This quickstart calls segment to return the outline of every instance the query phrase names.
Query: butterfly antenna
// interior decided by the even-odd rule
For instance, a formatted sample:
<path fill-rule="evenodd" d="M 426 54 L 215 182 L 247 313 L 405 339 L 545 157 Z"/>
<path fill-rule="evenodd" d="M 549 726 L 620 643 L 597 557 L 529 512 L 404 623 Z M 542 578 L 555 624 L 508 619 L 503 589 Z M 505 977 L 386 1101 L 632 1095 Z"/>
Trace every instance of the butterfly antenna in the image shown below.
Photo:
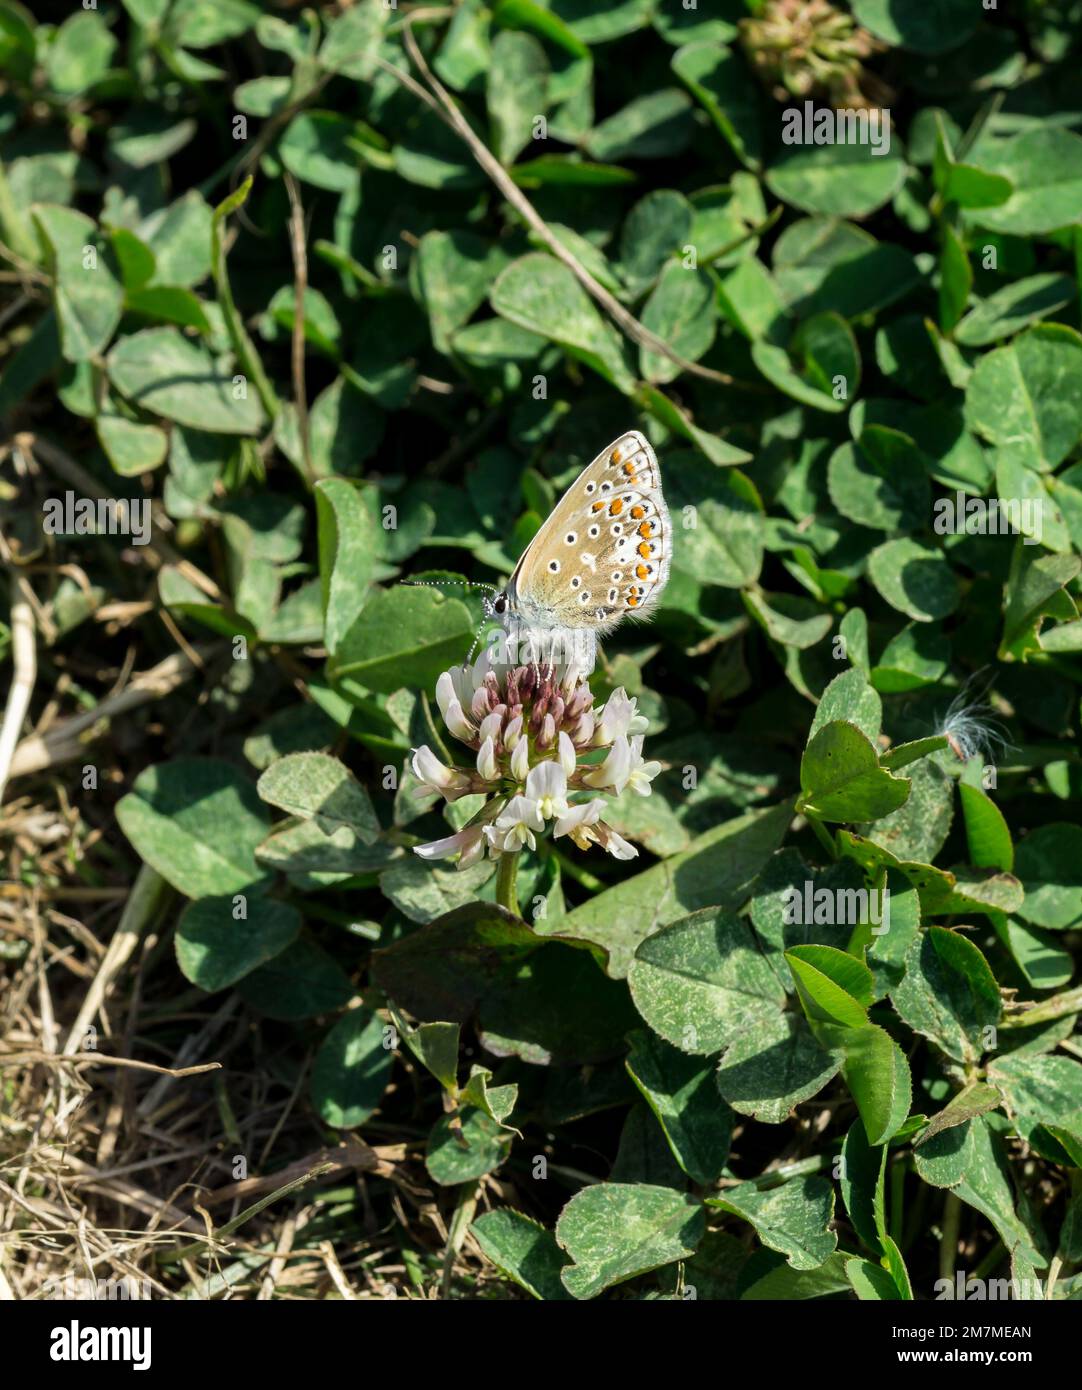
<path fill-rule="evenodd" d="M 476 588 L 486 590 L 490 593 L 494 594 L 499 592 L 496 586 L 480 581 L 467 581 L 455 580 L 433 581 L 404 579 L 397 582 L 401 585 L 416 587 L 434 587 L 438 589 L 445 587 L 458 586 L 470 589 Z"/>
<path fill-rule="evenodd" d="M 496 586 L 480 581 L 463 581 L 457 580 L 433 581 L 404 579 L 398 581 L 399 584 L 412 587 L 434 587 L 439 589 L 445 586 L 457 586 L 482 589 L 496 595 L 499 591 Z M 483 622 L 478 629 L 464 664 L 467 666 L 471 664 L 480 642 L 481 636 L 487 623 Z"/>

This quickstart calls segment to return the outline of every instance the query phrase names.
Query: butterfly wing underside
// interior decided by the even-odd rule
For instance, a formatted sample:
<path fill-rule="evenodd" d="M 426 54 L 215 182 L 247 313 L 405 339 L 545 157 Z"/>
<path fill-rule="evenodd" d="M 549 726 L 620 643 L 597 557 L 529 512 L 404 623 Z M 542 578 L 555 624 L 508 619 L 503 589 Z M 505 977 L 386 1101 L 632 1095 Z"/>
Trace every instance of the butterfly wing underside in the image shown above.
<path fill-rule="evenodd" d="M 671 521 L 661 491 L 659 467 L 653 449 L 642 434 L 631 430 L 614 441 L 583 470 L 561 499 L 520 559 L 507 590 L 512 609 L 525 623 L 539 627 L 591 628 L 599 633 L 610 630 L 625 616 L 645 617 L 656 604 L 669 575 L 672 545 Z"/>

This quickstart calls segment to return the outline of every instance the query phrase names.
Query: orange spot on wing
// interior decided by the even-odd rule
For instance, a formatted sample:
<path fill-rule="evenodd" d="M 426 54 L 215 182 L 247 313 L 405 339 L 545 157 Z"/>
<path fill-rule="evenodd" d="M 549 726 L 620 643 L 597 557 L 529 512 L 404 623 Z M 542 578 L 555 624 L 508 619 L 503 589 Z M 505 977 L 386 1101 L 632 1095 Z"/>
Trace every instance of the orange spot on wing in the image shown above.
<path fill-rule="evenodd" d="M 651 525 L 649 521 L 643 521 L 637 529 L 640 536 L 647 537 L 651 536 Z"/>
<path fill-rule="evenodd" d="M 619 515 L 623 508 L 623 501 L 617 497 L 611 504 L 609 510 L 611 516 Z"/>
<path fill-rule="evenodd" d="M 619 464 L 621 457 L 621 452 L 619 449 L 615 449 L 611 456 L 611 461 L 614 465 Z"/>
<path fill-rule="evenodd" d="M 648 568 L 643 564 L 639 564 L 636 568 L 637 577 L 645 580 L 648 576 Z"/>
<path fill-rule="evenodd" d="M 591 510 L 595 513 L 605 508 L 605 502 L 600 500 L 593 503 Z"/>
<path fill-rule="evenodd" d="M 640 505 L 636 505 L 631 508 L 630 515 L 637 520 L 641 519 L 645 514 L 645 509 Z"/>
<path fill-rule="evenodd" d="M 649 557 L 651 553 L 651 549 L 649 543 L 646 541 L 641 541 L 637 547 L 637 551 L 644 559 Z"/>
<path fill-rule="evenodd" d="M 630 477 L 635 473 L 635 466 L 633 461 L 629 461 L 623 465 L 623 472 Z"/>
<path fill-rule="evenodd" d="M 634 607 L 638 605 L 639 600 L 636 595 L 633 594 L 628 597 L 627 601 L 628 607 Z"/>

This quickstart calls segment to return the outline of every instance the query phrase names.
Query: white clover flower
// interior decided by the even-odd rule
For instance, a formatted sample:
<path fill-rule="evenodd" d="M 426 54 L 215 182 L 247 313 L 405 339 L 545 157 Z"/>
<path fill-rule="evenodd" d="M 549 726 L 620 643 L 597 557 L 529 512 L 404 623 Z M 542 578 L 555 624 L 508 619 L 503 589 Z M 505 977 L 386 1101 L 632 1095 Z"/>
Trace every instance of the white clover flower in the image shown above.
<path fill-rule="evenodd" d="M 661 765 L 642 756 L 646 720 L 623 688 L 614 690 L 601 710 L 595 710 L 589 684 L 574 666 L 530 665 L 498 666 L 484 652 L 476 664 L 445 671 L 436 683 L 436 701 L 449 732 L 472 750 L 472 766 L 447 767 L 427 745 L 413 751 L 412 768 L 423 788 L 452 801 L 471 793 L 485 796 L 485 805 L 470 825 L 454 834 L 414 848 L 417 855 L 428 860 L 457 857 L 459 868 L 477 861 L 486 851 L 497 858 L 536 846 L 536 836 L 549 823 L 556 838 L 567 837 L 582 851 L 595 844 L 619 859 L 633 858 L 638 851 L 603 821 L 604 796 L 589 793 L 621 794 L 629 785 L 636 795 L 648 796 Z M 602 763 L 585 761 L 594 750 L 608 750 Z"/>
<path fill-rule="evenodd" d="M 412 751 L 412 771 L 425 790 L 440 793 L 449 803 L 475 790 L 472 777 L 459 770 L 446 767 L 426 744 Z"/>
<path fill-rule="evenodd" d="M 473 727 L 464 715 L 462 702 L 455 688 L 451 672 L 443 672 L 438 680 L 436 687 L 436 699 L 443 719 L 450 732 L 457 738 L 468 742 L 473 736 Z"/>
<path fill-rule="evenodd" d="M 569 807 L 566 799 L 567 787 L 567 776 L 558 762 L 546 761 L 532 768 L 527 776 L 525 796 L 537 805 L 540 816 L 544 821 L 565 815 Z"/>
<path fill-rule="evenodd" d="M 483 743 L 487 739 L 492 740 L 494 744 L 499 740 L 502 727 L 502 720 L 499 711 L 492 711 L 481 722 L 477 732 L 479 740 Z"/>
<path fill-rule="evenodd" d="M 601 764 L 584 774 L 583 781 L 585 785 L 600 789 L 610 790 L 618 795 L 625 789 L 631 769 L 631 750 L 627 738 L 622 735 L 616 738 L 606 758 Z"/>
<path fill-rule="evenodd" d="M 554 828 L 554 838 L 569 836 L 580 849 L 587 850 L 591 843 L 600 843 L 595 828 L 601 816 L 602 804 L 600 797 L 571 807 L 557 821 Z"/>
<path fill-rule="evenodd" d="M 586 709 L 578 717 L 571 729 L 571 735 L 577 747 L 587 747 L 592 746 L 596 728 L 596 717 L 592 709 Z"/>
<path fill-rule="evenodd" d="M 628 860 L 637 857 L 638 851 L 601 819 L 602 804 L 599 798 L 572 806 L 557 822 L 554 828 L 554 837 L 568 836 L 580 849 L 585 850 L 592 844 L 597 844 L 617 859 Z"/>
<path fill-rule="evenodd" d="M 485 781 L 492 782 L 497 780 L 499 776 L 499 769 L 495 754 L 493 739 L 491 735 L 485 737 L 477 756 L 476 764 L 478 773 Z"/>
<path fill-rule="evenodd" d="M 524 781 L 528 773 L 529 767 L 529 747 L 527 739 L 521 738 L 516 744 L 510 760 L 510 769 L 512 777 L 517 781 Z"/>
<path fill-rule="evenodd" d="M 649 796 L 651 792 L 651 781 L 661 772 L 661 763 L 653 760 L 645 763 L 642 756 L 643 735 L 639 734 L 630 740 L 630 763 L 627 784 L 639 796 Z"/>
<path fill-rule="evenodd" d="M 592 741 L 595 746 L 609 746 L 616 738 L 646 733 L 648 722 L 645 716 L 638 714 L 636 699 L 627 695 L 622 686 L 612 692 L 596 723 Z"/>
<path fill-rule="evenodd" d="M 435 860 L 459 856 L 458 869 L 465 868 L 483 857 L 486 842 L 483 825 L 477 824 L 467 827 L 448 837 L 415 847 L 414 852 L 420 857 L 427 860 Z"/>
<path fill-rule="evenodd" d="M 537 802 L 525 796 L 512 797 L 492 824 L 484 826 L 484 833 L 491 847 L 500 853 L 514 852 L 527 846 L 531 849 L 537 847 L 534 832 L 543 830 L 543 822 Z"/>
<path fill-rule="evenodd" d="M 624 839 L 614 830 L 603 822 L 599 822 L 597 827 L 599 842 L 604 849 L 616 859 L 625 861 L 637 857 L 638 851 L 636 847 Z"/>

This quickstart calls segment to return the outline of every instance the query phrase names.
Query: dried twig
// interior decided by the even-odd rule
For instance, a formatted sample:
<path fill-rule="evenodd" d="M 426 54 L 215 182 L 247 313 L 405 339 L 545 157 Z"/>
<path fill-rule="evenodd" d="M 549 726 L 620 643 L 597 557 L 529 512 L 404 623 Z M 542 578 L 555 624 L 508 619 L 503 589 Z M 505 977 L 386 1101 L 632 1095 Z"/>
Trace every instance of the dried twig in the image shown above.
<path fill-rule="evenodd" d="M 305 377 L 305 341 L 306 295 L 308 275 L 304 213 L 299 190 L 293 175 L 286 171 L 284 179 L 290 205 L 290 231 L 291 249 L 294 268 L 294 304 L 291 345 L 293 391 L 305 476 L 311 486 L 315 480 L 310 448 L 310 436 Z"/>
<path fill-rule="evenodd" d="M 190 1066 L 203 1049 L 210 1043 L 236 1010 L 239 1005 L 239 996 L 231 995 L 198 1033 L 191 1034 L 183 1043 L 175 1060 L 181 1066 Z M 173 1077 L 163 1076 L 150 1090 L 140 1103 L 137 1112 L 142 1120 L 152 1117 L 173 1084 Z"/>
<path fill-rule="evenodd" d="M 22 727 L 28 712 L 37 673 L 37 667 L 34 618 L 30 603 L 20 587 L 25 581 L 12 570 L 10 620 L 13 667 L 13 675 L 0 731 L 0 801 L 2 801 Z"/>
<path fill-rule="evenodd" d="M 288 1259 L 292 1252 L 297 1233 L 310 1217 L 313 1208 L 309 1207 L 300 1212 L 286 1217 L 279 1235 L 277 1252 L 263 1278 L 257 1297 L 257 1301 L 267 1301 L 272 1299 L 277 1284 L 282 1275 Z"/>
<path fill-rule="evenodd" d="M 23 739 L 15 750 L 10 771 L 12 777 L 26 775 L 79 757 L 84 751 L 81 735 L 101 721 L 113 719 L 141 705 L 162 698 L 191 677 L 197 669 L 196 662 L 187 654 L 179 652 L 172 654 L 149 670 L 136 675 L 124 690 L 108 695 L 94 708 L 59 722 L 44 736 L 35 734 Z M 212 645 L 202 645 L 193 650 L 204 666 L 217 649 Z"/>
<path fill-rule="evenodd" d="M 136 1069 L 177 1078 L 219 1070 L 222 1064 L 218 1062 L 207 1063 L 181 1068 L 171 1068 L 139 1060 L 89 1052 L 77 1055 L 52 1053 L 39 1049 L 9 1054 L 0 1053 L 0 1067 L 24 1067 L 34 1065 L 70 1066 L 105 1065 Z"/>
<path fill-rule="evenodd" d="M 207 1239 L 186 1245 L 179 1250 L 158 1252 L 156 1258 L 159 1263 L 178 1263 L 211 1249 L 273 1202 L 324 1176 L 334 1166 L 329 1164 L 318 1164 L 306 1172 L 280 1186 L 216 1230 L 208 1230 Z"/>
<path fill-rule="evenodd" d="M 71 1056 L 82 1048 L 88 1026 L 97 1014 L 116 977 L 135 949 L 140 938 L 156 915 L 168 887 L 164 879 L 145 863 L 139 871 L 119 922 L 93 982 L 84 999 L 64 1047 L 64 1055 Z"/>
<path fill-rule="evenodd" d="M 419 48 L 412 30 L 413 15 L 403 25 L 403 40 L 409 56 L 429 87 L 427 91 L 401 70 L 382 60 L 376 60 L 381 68 L 398 79 L 431 108 L 468 146 L 477 162 L 507 200 L 556 258 L 569 268 L 583 287 L 626 335 L 639 346 L 669 359 L 684 372 L 727 386 L 740 384 L 729 374 L 688 361 L 662 339 L 648 329 L 606 289 L 602 286 L 553 233 L 522 191 L 471 127 L 447 91 L 433 74 Z"/>
<path fill-rule="evenodd" d="M 338 1260 L 332 1242 L 328 1240 L 322 1240 L 318 1247 L 326 1268 L 336 1289 L 344 1301 L 355 1301 L 357 1296 L 349 1284 Z"/>
<path fill-rule="evenodd" d="M 316 1168 L 328 1179 L 350 1170 L 359 1172 L 378 1170 L 385 1160 L 381 1156 L 383 1150 L 375 1149 L 352 1135 L 343 1145 L 325 1148 L 296 1160 L 285 1167 L 263 1177 L 253 1177 L 229 1183 L 202 1197 L 203 1206 L 210 1207 L 228 1201 L 247 1199 L 276 1189 Z"/>

